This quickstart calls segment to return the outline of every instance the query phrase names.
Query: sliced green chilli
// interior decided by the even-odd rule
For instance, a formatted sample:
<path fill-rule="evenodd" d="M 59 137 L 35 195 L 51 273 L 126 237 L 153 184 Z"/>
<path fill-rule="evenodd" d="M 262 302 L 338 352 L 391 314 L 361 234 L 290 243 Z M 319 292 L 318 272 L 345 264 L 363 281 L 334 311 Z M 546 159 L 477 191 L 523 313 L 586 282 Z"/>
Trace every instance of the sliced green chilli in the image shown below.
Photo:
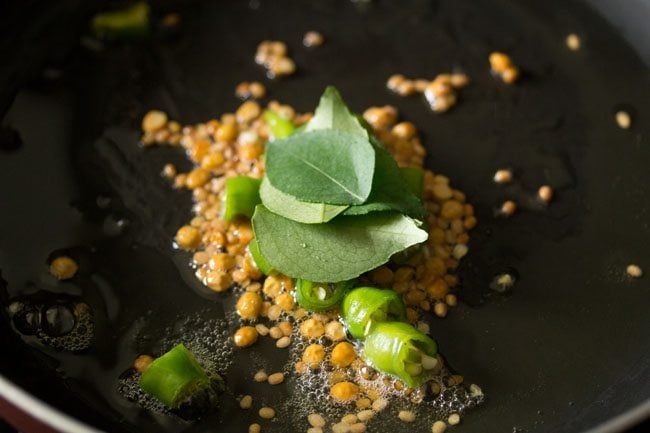
<path fill-rule="evenodd" d="M 313 282 L 302 279 L 298 279 L 296 283 L 296 299 L 299 305 L 308 310 L 318 312 L 328 310 L 339 304 L 347 292 L 352 286 L 352 281 L 347 281 L 335 283 L 325 283 Z"/>
<path fill-rule="evenodd" d="M 364 339 L 373 326 L 379 323 L 387 321 L 403 321 L 406 317 L 406 310 L 400 294 L 392 290 L 388 290 L 369 287 L 360 287 L 351 291 L 345 296 L 342 306 L 342 316 L 350 334 L 356 338 Z"/>

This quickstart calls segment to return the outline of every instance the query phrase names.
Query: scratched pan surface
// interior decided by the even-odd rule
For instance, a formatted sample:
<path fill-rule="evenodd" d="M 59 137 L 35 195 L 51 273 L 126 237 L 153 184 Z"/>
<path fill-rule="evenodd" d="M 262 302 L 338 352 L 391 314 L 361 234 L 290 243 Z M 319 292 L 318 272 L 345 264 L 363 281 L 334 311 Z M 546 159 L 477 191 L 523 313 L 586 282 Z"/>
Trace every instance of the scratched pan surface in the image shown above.
<path fill-rule="evenodd" d="M 633 281 L 625 276 L 626 264 L 636 262 L 650 271 L 650 215 L 649 162 L 650 73 L 619 33 L 581 2 L 494 1 L 377 1 L 367 4 L 344 1 L 250 1 L 154 3 L 154 13 L 180 12 L 183 26 L 173 35 L 157 33 L 147 42 L 103 46 L 79 42 L 92 2 L 15 3 L 3 14 L 2 149 L 0 156 L 0 262 L 3 306 L 15 297 L 45 291 L 52 297 L 75 296 L 91 306 L 95 319 L 95 337 L 89 349 L 77 354 L 51 349 L 15 332 L 2 309 L 0 373 L 54 406 L 107 431 L 244 431 L 254 417 L 238 412 L 230 399 L 214 416 L 194 424 L 149 414 L 116 393 L 117 378 L 137 353 L 153 349 L 168 327 L 184 317 L 221 318 L 233 300 L 201 289 L 186 266 L 189 256 L 171 248 L 172 233 L 190 216 L 191 195 L 171 189 L 158 173 L 167 160 L 183 165 L 184 157 L 174 149 L 143 150 L 137 146 L 139 119 L 149 109 L 160 108 L 182 123 L 201 122 L 238 106 L 232 90 L 240 80 L 264 80 L 270 97 L 310 111 L 325 85 L 335 84 L 355 110 L 390 103 L 419 128 L 429 153 L 427 166 L 449 176 L 475 206 L 480 224 L 473 233 L 469 253 L 459 268 L 461 304 L 444 320 L 431 319 L 433 333 L 452 366 L 485 390 L 486 403 L 466 414 L 458 432 L 582 432 L 647 401 L 650 396 L 649 278 Z M 473 83 L 461 92 L 461 102 L 446 115 L 433 115 L 419 97 L 397 97 L 385 89 L 386 78 L 397 71 L 411 77 L 426 77 L 456 69 L 467 71 Z M 288 79 L 268 81 L 252 60 L 257 42 L 269 38 L 286 41 L 300 71 Z M 520 83 L 508 87 L 489 75 L 486 55 L 496 49 L 509 52 L 524 72 Z M 56 284 L 47 276 L 46 260 L 61 249 L 80 259 L 82 271 L 72 283 Z M 245 391 L 255 362 L 245 352 L 228 371 L 228 382 L 236 393 Z M 488 287 L 495 274 L 511 271 L 519 277 L 511 292 L 499 295 Z M 521 211 L 509 221 L 494 217 L 494 208 L 507 197 L 519 201 Z M 312 28 L 323 32 L 327 42 L 316 50 L 301 47 L 301 35 Z M 547 210 L 533 200 L 540 184 L 554 185 L 556 197 Z M 496 168 L 513 167 L 516 181 L 505 188 L 490 182 Z M 621 108 L 631 111 L 634 123 L 630 131 L 617 128 L 613 114 Z M 583 50 L 569 53 L 563 39 L 571 31 L 583 36 Z M 284 363 L 278 352 L 263 346 L 261 355 L 277 367 Z M 281 419 L 264 431 L 291 431 L 297 428 Z M 293 393 L 290 387 L 278 387 L 282 396 Z"/>

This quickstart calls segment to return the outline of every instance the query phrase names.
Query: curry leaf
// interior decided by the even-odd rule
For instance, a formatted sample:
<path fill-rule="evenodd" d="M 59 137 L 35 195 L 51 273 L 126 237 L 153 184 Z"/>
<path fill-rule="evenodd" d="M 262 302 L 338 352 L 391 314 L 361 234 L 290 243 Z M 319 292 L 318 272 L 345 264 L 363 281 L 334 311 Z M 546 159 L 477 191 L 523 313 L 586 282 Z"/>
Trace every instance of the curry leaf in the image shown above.
<path fill-rule="evenodd" d="M 295 221 L 308 224 L 321 223 L 327 222 L 348 208 L 348 206 L 332 205 L 321 203 L 311 203 L 301 201 L 273 187 L 268 179 L 264 177 L 260 189 L 260 196 L 263 204 L 272 212 Z"/>
<path fill-rule="evenodd" d="M 354 278 L 387 262 L 391 255 L 408 247 L 425 241 L 429 235 L 418 227 L 412 219 L 395 212 L 376 212 L 361 216 L 349 217 L 342 216 L 324 224 L 304 224 L 293 221 L 273 213 L 262 205 L 258 205 L 252 221 L 255 234 L 261 253 L 273 268 L 291 277 L 323 282 L 336 282 Z"/>
<path fill-rule="evenodd" d="M 375 152 L 367 137 L 339 130 L 326 129 L 294 134 L 284 139 L 268 143 L 265 164 L 267 177 L 275 188 L 302 201 L 342 205 L 361 204 L 368 198 L 371 189 L 375 163 Z"/>
<path fill-rule="evenodd" d="M 420 199 L 413 194 L 409 186 L 392 156 L 382 147 L 375 145 L 375 172 L 371 192 L 366 202 L 360 205 L 352 206 L 345 210 L 344 215 L 363 215 L 370 212 L 390 210 L 398 211 L 418 220 L 424 220 L 426 216 L 426 211 Z"/>
<path fill-rule="evenodd" d="M 360 123 L 355 114 L 352 114 L 343 100 L 336 88 L 332 86 L 328 86 L 320 99 L 319 104 L 315 110 L 313 118 L 307 123 L 304 130 L 307 132 L 322 129 L 334 129 L 352 133 L 368 139 L 368 134 L 366 130 Z"/>

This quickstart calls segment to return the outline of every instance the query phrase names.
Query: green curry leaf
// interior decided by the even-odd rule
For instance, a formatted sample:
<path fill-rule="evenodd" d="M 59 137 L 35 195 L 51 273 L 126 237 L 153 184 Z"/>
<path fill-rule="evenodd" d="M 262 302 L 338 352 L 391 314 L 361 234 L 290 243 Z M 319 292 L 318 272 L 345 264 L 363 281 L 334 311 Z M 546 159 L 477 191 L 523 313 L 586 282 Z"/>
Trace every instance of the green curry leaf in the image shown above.
<path fill-rule="evenodd" d="M 354 133 L 333 129 L 318 129 L 312 131 L 294 134 L 284 139 L 268 143 L 265 163 L 266 175 L 275 188 L 301 201 L 342 205 L 363 204 L 370 194 L 375 166 L 375 151 L 368 138 Z"/>
<path fill-rule="evenodd" d="M 391 255 L 408 247 L 425 241 L 429 235 L 418 227 L 412 219 L 395 212 L 375 212 L 365 215 L 350 217 L 342 216 L 324 224 L 304 224 L 296 222 L 273 213 L 262 205 L 258 205 L 252 220 L 254 231 L 261 253 L 273 268 L 291 277 L 323 282 L 335 282 L 352 279 L 387 262 Z"/>
<path fill-rule="evenodd" d="M 312 203 L 301 201 L 273 187 L 266 176 L 261 183 L 260 191 L 260 195 L 262 202 L 271 212 L 292 220 L 302 223 L 311 224 L 327 222 L 348 208 L 348 206 L 332 205 L 321 203 Z"/>
<path fill-rule="evenodd" d="M 360 123 L 356 115 L 352 114 L 335 87 L 329 85 L 324 92 L 320 99 L 319 104 L 315 110 L 313 118 L 305 125 L 305 132 L 313 131 L 323 129 L 333 129 L 348 132 L 368 139 L 368 134 L 366 130 Z"/>
<path fill-rule="evenodd" d="M 370 212 L 390 210 L 401 212 L 411 217 L 423 221 L 426 216 L 426 211 L 420 199 L 414 195 L 392 156 L 382 147 L 375 146 L 375 173 L 370 194 L 366 202 L 360 205 L 350 207 L 342 214 L 347 215 L 363 215 Z"/>

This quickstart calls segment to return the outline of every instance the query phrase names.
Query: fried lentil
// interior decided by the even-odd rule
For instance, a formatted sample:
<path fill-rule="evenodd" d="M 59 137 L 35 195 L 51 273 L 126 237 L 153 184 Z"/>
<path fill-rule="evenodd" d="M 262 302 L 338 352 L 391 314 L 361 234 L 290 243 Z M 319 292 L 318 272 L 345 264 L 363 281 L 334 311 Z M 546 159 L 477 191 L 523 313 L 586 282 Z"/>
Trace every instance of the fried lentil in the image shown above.
<path fill-rule="evenodd" d="M 388 405 L 388 400 L 382 397 L 377 399 L 373 402 L 372 407 L 373 411 L 378 412 L 380 412 L 385 409 Z"/>
<path fill-rule="evenodd" d="M 324 335 L 325 331 L 324 326 L 322 322 L 313 318 L 310 318 L 301 323 L 300 328 L 300 332 L 302 336 L 308 339 L 316 339 Z"/>
<path fill-rule="evenodd" d="M 287 56 L 288 52 L 287 46 L 283 42 L 266 40 L 261 42 L 258 46 L 255 58 L 256 63 L 264 66 L 267 70 L 267 73 L 271 79 L 278 76 L 290 75 L 294 73 L 296 69 L 295 64 L 292 59 Z"/>
<path fill-rule="evenodd" d="M 553 194 L 553 190 L 550 186 L 546 185 L 544 185 L 539 188 L 538 192 L 538 196 L 543 202 L 548 203 L 552 200 Z"/>
<path fill-rule="evenodd" d="M 567 46 L 570 50 L 575 51 L 579 50 L 581 47 L 581 41 L 580 37 L 576 34 L 574 33 L 570 33 L 566 38 L 565 42 Z"/>
<path fill-rule="evenodd" d="M 173 164 L 169 163 L 164 165 L 161 174 L 165 177 L 170 179 L 174 177 L 177 173 L 177 169 L 176 168 Z"/>
<path fill-rule="evenodd" d="M 235 333 L 233 338 L 236 346 L 241 347 L 248 347 L 256 342 L 258 338 L 258 334 L 255 328 L 250 326 L 245 326 L 238 329 Z"/>
<path fill-rule="evenodd" d="M 343 381 L 335 384 L 330 388 L 330 396 L 336 400 L 343 401 L 347 401 L 351 400 L 357 396 L 359 392 L 359 386 L 354 383 L 347 381 Z"/>
<path fill-rule="evenodd" d="M 320 344 L 311 344 L 305 348 L 303 353 L 302 360 L 309 368 L 315 369 L 319 367 L 323 360 L 325 356 L 325 351 L 324 347 Z"/>
<path fill-rule="evenodd" d="M 329 321 L 325 326 L 325 334 L 331 341 L 335 342 L 342 341 L 345 337 L 345 330 L 343 326 L 340 322 L 336 321 Z"/>
<path fill-rule="evenodd" d="M 324 40 L 324 36 L 320 32 L 314 31 L 307 31 L 303 37 L 303 42 L 302 40 L 304 46 L 309 48 L 313 47 L 317 47 L 323 44 Z"/>
<path fill-rule="evenodd" d="M 249 99 L 258 99 L 263 98 L 266 94 L 266 87 L 262 83 L 258 81 L 248 82 L 245 81 L 240 83 L 236 86 L 235 93 L 237 97 L 244 100 Z"/>
<path fill-rule="evenodd" d="M 345 342 L 340 342 L 334 346 L 331 355 L 330 362 L 334 367 L 343 368 L 349 366 L 355 360 L 357 356 L 354 348 L 351 343 Z"/>
<path fill-rule="evenodd" d="M 416 418 L 416 414 L 414 412 L 405 410 L 402 410 L 398 412 L 398 417 L 401 421 L 409 423 L 414 422 Z"/>
<path fill-rule="evenodd" d="M 244 409 L 249 409 L 252 407 L 253 397 L 250 395 L 246 395 L 241 398 L 239 403 L 241 408 Z"/>
<path fill-rule="evenodd" d="M 167 114 L 161 111 L 157 110 L 152 110 L 147 113 L 143 118 L 142 123 L 142 128 L 143 132 L 155 132 L 161 130 L 167 124 L 168 118 Z"/>
<path fill-rule="evenodd" d="M 263 301 L 261 297 L 258 293 L 250 292 L 246 292 L 240 296 L 237 302 L 236 306 L 236 310 L 239 315 L 242 319 L 251 320 L 255 320 L 260 315 L 262 308 Z"/>
<path fill-rule="evenodd" d="M 447 422 L 450 424 L 448 425 L 456 425 L 460 423 L 460 415 L 456 413 L 452 413 L 454 414 L 449 415 Z"/>
<path fill-rule="evenodd" d="M 134 364 L 133 365 L 137 372 L 142 373 L 149 367 L 154 360 L 153 356 L 147 355 L 140 355 L 134 360 Z"/>
<path fill-rule="evenodd" d="M 193 249 L 199 246 L 201 239 L 200 234 L 198 229 L 194 227 L 186 225 L 182 227 L 177 231 L 176 236 L 176 241 L 179 247 L 186 249 Z"/>
<path fill-rule="evenodd" d="M 632 121 L 631 116 L 625 111 L 620 110 L 616 113 L 615 117 L 617 125 L 622 129 L 629 129 L 631 125 Z"/>
<path fill-rule="evenodd" d="M 627 266 L 626 271 L 628 275 L 635 278 L 639 278 L 643 276 L 643 272 L 641 268 L 637 265 L 635 264 L 631 264 Z"/>
<path fill-rule="evenodd" d="M 283 382 L 285 378 L 284 373 L 280 372 L 278 372 L 272 374 L 268 376 L 267 380 L 269 384 L 274 385 L 275 385 L 279 384 Z"/>
<path fill-rule="evenodd" d="M 255 373 L 254 377 L 254 381 L 257 382 L 266 382 L 268 378 L 268 377 L 267 373 L 263 370 L 259 370 L 259 371 Z"/>
<path fill-rule="evenodd" d="M 375 415 L 375 411 L 371 410 L 364 410 L 357 413 L 357 418 L 362 422 L 366 422 L 370 420 Z"/>
<path fill-rule="evenodd" d="M 50 264 L 49 269 L 50 274 L 60 280 L 66 280 L 71 278 L 77 273 L 78 269 L 78 265 L 76 261 L 71 258 L 67 256 L 59 256 L 53 260 Z"/>
<path fill-rule="evenodd" d="M 492 52 L 489 57 L 489 61 L 492 71 L 495 75 L 500 76 L 503 81 L 509 84 L 515 82 L 519 76 L 519 71 L 518 67 L 514 65 L 511 59 L 507 54 L 500 52 Z"/>
<path fill-rule="evenodd" d="M 513 175 L 511 170 L 507 169 L 500 169 L 498 170 L 497 170 L 494 176 L 494 182 L 502 184 L 503 183 L 508 183 L 512 181 Z"/>
<path fill-rule="evenodd" d="M 504 202 L 501 206 L 500 213 L 505 216 L 509 217 L 515 214 L 517 207 L 515 202 L 511 200 L 509 200 Z"/>
<path fill-rule="evenodd" d="M 433 423 L 431 429 L 432 433 L 444 433 L 446 430 L 447 426 L 445 422 L 443 421 L 438 420 Z"/>
<path fill-rule="evenodd" d="M 456 104 L 458 97 L 457 90 L 466 86 L 469 84 L 469 78 L 466 74 L 460 73 L 449 74 L 445 73 L 437 76 L 432 80 L 421 79 L 411 80 L 400 74 L 395 74 L 389 77 L 386 85 L 388 89 L 402 96 L 408 96 L 417 93 L 422 93 L 431 108 L 434 112 L 441 113 L 448 111 L 452 106 Z M 398 130 L 397 135 L 401 135 Z"/>
<path fill-rule="evenodd" d="M 325 426 L 326 424 L 325 418 L 321 415 L 316 413 L 311 413 L 313 414 L 308 415 L 308 420 L 309 424 L 313 427 L 317 427 L 321 428 Z"/>
<path fill-rule="evenodd" d="M 262 407 L 259 411 L 258 413 L 261 418 L 267 419 L 271 419 L 275 417 L 275 411 L 273 408 L 269 407 Z"/>

